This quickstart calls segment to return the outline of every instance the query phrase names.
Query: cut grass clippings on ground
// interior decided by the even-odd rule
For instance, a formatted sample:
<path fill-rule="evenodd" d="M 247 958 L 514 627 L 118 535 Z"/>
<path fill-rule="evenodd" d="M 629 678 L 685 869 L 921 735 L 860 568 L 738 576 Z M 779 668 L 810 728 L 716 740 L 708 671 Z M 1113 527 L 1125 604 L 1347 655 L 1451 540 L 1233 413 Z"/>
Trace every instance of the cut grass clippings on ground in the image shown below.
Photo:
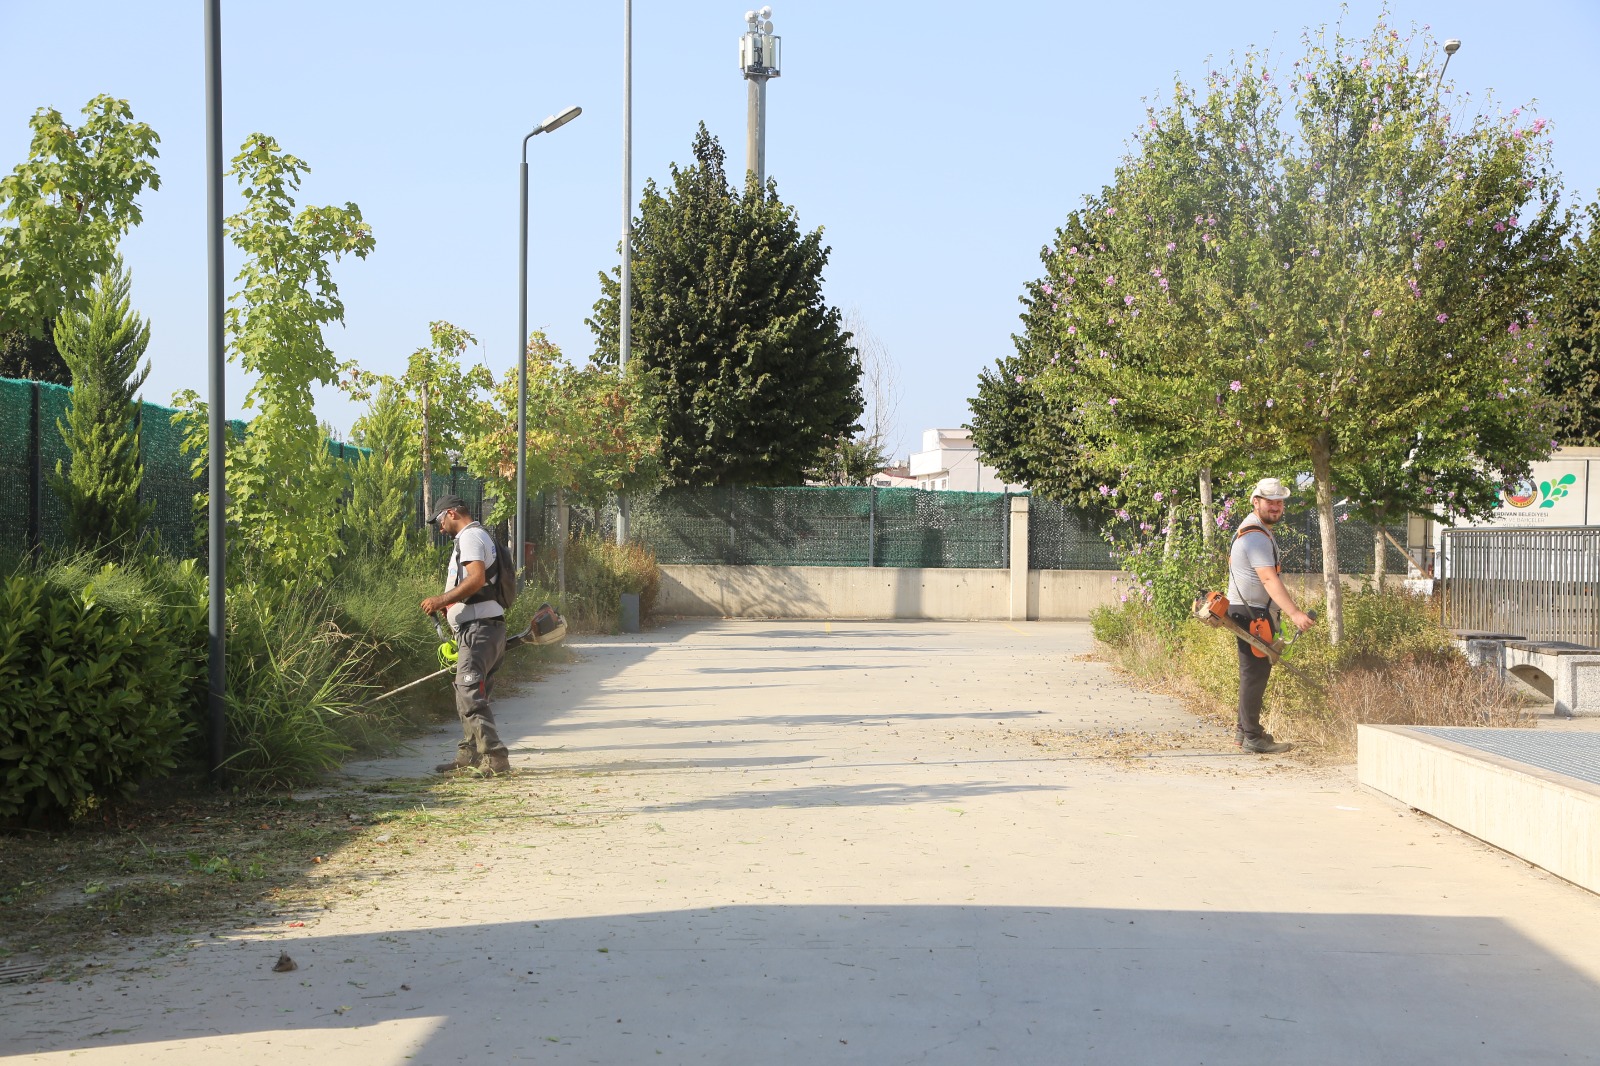
<path fill-rule="evenodd" d="M 198 792 L 126 804 L 103 813 L 107 821 L 59 833 L 24 833 L 8 837 L 0 851 L 0 961 L 13 956 L 44 960 L 44 975 L 58 977 L 75 971 L 85 957 L 140 938 L 154 938 L 177 947 L 186 939 L 288 920 L 305 921 L 362 895 L 400 864 L 427 872 L 431 863 L 447 873 L 478 840 L 486 845 L 512 825 L 523 835 L 591 828 L 619 816 L 575 798 L 586 790 L 562 776 L 524 771 L 487 781 L 469 774 L 440 778 L 390 780 L 361 787 L 322 789 L 298 797 Z"/>

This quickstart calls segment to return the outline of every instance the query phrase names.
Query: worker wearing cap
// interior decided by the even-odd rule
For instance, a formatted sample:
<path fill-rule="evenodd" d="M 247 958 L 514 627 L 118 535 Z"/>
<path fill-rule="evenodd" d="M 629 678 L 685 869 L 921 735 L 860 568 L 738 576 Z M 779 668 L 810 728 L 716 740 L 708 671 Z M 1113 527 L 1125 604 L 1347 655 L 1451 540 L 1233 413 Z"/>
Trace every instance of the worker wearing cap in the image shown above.
<path fill-rule="evenodd" d="M 430 616 L 444 609 L 459 648 L 454 685 L 456 708 L 464 730 L 455 760 L 435 766 L 435 772 L 445 773 L 474 767 L 487 777 L 511 772 L 507 750 L 498 735 L 490 702 L 494 677 L 506 650 L 505 612 L 491 592 L 490 570 L 498 564 L 493 536 L 473 518 L 466 502 L 456 495 L 445 495 L 437 501 L 428 523 L 455 539 L 443 593 L 420 601 L 422 610 Z"/>
<path fill-rule="evenodd" d="M 1292 493 L 1278 478 L 1262 478 L 1251 493 L 1252 513 L 1237 526 L 1230 553 L 1227 595 L 1230 618 L 1247 631 L 1254 620 L 1269 619 L 1274 633 L 1280 631 L 1283 613 L 1300 632 L 1309 629 L 1315 621 L 1297 607 L 1282 579 L 1278 549 L 1272 530 L 1284 515 L 1285 502 Z M 1237 637 L 1240 683 L 1237 718 L 1237 740 L 1246 753 L 1273 754 L 1291 750 L 1291 743 L 1276 741 L 1260 724 L 1262 703 L 1273 663 L 1244 640 Z"/>

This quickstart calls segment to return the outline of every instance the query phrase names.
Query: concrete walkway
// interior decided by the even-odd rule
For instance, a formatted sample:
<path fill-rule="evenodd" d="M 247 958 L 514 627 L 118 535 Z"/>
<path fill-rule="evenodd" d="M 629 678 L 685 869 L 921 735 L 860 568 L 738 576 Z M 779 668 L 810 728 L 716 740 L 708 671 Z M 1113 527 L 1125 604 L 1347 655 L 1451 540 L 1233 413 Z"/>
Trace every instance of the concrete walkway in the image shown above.
<path fill-rule="evenodd" d="M 0 1053 L 46 1063 L 523 1061 L 546 1063 L 1500 1063 L 1600 1061 L 1600 899 L 1354 786 L 1354 772 L 1237 755 L 1226 731 L 1198 723 L 1168 698 L 1130 691 L 1104 664 L 1086 660 L 1088 628 L 1077 624 L 714 622 L 670 625 L 640 637 L 574 642 L 582 661 L 500 705 L 518 776 L 481 784 L 558 802 L 565 822 L 508 820 L 453 858 L 420 852 L 360 901 L 298 926 L 248 930 L 89 984 L 0 989 Z M 359 775 L 418 774 L 453 743 L 443 734 L 433 749 L 352 770 Z M 297 973 L 270 972 L 280 948 L 301 962 Z"/>

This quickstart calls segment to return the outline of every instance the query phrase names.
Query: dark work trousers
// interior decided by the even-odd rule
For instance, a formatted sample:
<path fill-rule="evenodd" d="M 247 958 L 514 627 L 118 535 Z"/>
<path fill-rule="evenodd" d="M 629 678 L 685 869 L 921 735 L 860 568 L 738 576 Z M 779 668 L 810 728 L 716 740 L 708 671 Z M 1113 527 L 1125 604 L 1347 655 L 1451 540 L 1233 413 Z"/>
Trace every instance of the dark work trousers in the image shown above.
<path fill-rule="evenodd" d="M 1271 660 L 1257 655 L 1254 649 L 1245 641 L 1236 637 L 1238 654 L 1240 683 L 1236 730 L 1240 739 L 1256 739 L 1265 734 L 1260 722 L 1262 705 L 1272 666 Z M 1247 631 L 1252 617 L 1248 610 L 1230 609 L 1229 618 Z"/>
<path fill-rule="evenodd" d="M 506 650 L 506 628 L 503 616 L 466 622 L 457 633 L 458 659 L 454 684 L 456 708 L 462 723 L 463 736 L 458 746 L 462 752 L 475 757 L 505 751 L 505 746 L 498 736 L 490 703 L 494 678 Z"/>

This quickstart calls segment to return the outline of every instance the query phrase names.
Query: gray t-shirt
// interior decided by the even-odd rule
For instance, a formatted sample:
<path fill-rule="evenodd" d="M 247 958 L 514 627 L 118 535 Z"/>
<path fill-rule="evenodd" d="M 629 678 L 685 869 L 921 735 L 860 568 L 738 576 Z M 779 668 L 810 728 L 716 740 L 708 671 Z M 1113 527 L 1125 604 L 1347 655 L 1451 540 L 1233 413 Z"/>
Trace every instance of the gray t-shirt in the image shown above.
<path fill-rule="evenodd" d="M 1254 513 L 1241 522 L 1230 550 L 1229 567 L 1229 581 L 1226 595 L 1230 603 L 1270 608 L 1276 615 L 1278 608 L 1272 602 L 1263 583 L 1256 571 L 1256 567 L 1275 567 L 1278 563 L 1277 545 L 1270 530 Z M 1243 532 L 1254 527 L 1262 532 Z"/>
<path fill-rule="evenodd" d="M 466 576 L 465 563 L 473 561 L 480 561 L 487 570 L 495 558 L 496 552 L 493 538 L 483 526 L 475 524 L 460 530 L 455 539 L 455 547 L 446 575 L 445 592 L 452 590 Z M 477 603 L 449 605 L 446 612 L 449 623 L 453 629 L 458 629 L 464 622 L 504 615 L 503 607 L 492 599 Z"/>

